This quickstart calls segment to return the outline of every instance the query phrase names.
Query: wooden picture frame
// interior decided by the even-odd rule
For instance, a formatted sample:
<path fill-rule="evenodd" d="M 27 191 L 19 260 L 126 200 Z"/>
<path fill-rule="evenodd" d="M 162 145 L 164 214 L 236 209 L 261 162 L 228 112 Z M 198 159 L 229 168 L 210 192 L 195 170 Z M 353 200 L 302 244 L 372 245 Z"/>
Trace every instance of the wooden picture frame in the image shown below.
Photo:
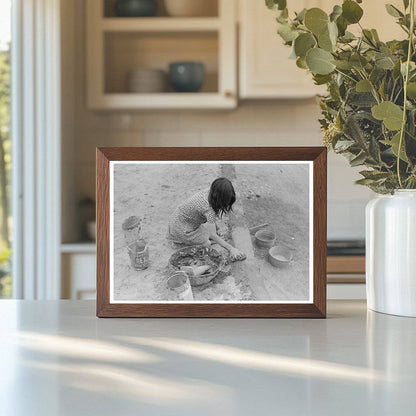
<path fill-rule="evenodd" d="M 167 317 L 264 318 L 326 318 L 326 251 L 327 199 L 326 192 L 327 170 L 327 150 L 323 147 L 240 147 L 228 148 L 224 147 L 188 148 L 97 148 L 96 155 L 97 241 L 97 300 L 96 311 L 98 317 Z M 188 163 L 248 163 L 300 163 L 310 162 L 310 198 L 311 223 L 309 237 L 312 249 L 310 255 L 312 260 L 310 267 L 312 278 L 310 301 L 304 303 L 276 302 L 249 303 L 243 302 L 208 303 L 204 302 L 192 303 L 181 302 L 123 303 L 110 302 L 110 193 L 112 192 L 110 184 L 110 166 L 122 161 L 142 163 Z"/>

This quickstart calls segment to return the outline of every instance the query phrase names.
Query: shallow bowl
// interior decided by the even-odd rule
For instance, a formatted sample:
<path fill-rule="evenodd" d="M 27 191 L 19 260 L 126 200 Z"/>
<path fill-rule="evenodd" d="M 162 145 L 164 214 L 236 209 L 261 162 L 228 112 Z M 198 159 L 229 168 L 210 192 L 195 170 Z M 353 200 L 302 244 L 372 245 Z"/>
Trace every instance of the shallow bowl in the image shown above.
<path fill-rule="evenodd" d="M 293 258 L 293 254 L 291 250 L 285 247 L 281 246 L 275 246 L 271 248 L 270 249 L 268 255 L 268 259 L 270 263 L 271 264 L 275 267 L 280 267 L 288 265 L 292 260 Z"/>
<path fill-rule="evenodd" d="M 255 233 L 255 241 L 258 246 L 264 248 L 269 248 L 273 246 L 275 242 L 276 237 L 275 233 L 271 230 L 260 230 Z"/>

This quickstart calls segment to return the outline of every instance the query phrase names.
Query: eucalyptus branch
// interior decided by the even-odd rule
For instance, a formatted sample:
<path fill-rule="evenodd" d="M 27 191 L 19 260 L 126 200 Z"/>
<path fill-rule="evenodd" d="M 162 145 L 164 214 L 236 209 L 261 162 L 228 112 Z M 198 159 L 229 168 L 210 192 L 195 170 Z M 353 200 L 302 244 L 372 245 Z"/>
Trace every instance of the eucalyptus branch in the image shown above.
<path fill-rule="evenodd" d="M 391 92 L 390 96 L 389 98 L 391 102 L 393 98 L 393 97 L 397 82 L 396 78 L 393 83 L 392 91 Z M 395 102 L 394 100 L 393 102 Z"/>
<path fill-rule="evenodd" d="M 362 66 L 362 71 L 360 71 L 360 73 L 363 78 L 369 82 L 371 88 L 372 94 L 378 104 L 380 103 L 380 101 L 378 93 L 375 88 L 373 84 L 366 73 L 364 68 Z"/>
<path fill-rule="evenodd" d="M 397 171 L 398 181 L 401 188 L 403 186 L 402 183 L 400 168 L 400 158 L 403 145 L 405 128 L 406 126 L 406 111 L 408 99 L 407 98 L 407 86 L 409 78 L 409 71 L 412 54 L 413 47 L 414 27 L 414 12 L 415 14 L 414 6 L 415 0 L 410 0 L 410 26 L 408 42 L 408 47 L 406 65 L 406 69 L 404 79 L 404 84 L 403 88 L 404 94 L 403 110 L 402 123 L 400 135 L 397 158 Z"/>
<path fill-rule="evenodd" d="M 405 31 L 406 34 L 409 35 L 409 33 L 408 29 L 399 23 L 398 22 L 399 27 L 404 31 Z"/>
<path fill-rule="evenodd" d="M 363 26 L 358 21 L 358 26 L 359 26 L 364 37 L 368 44 L 372 46 L 374 49 L 374 50 L 378 51 L 377 45 L 373 43 L 373 41 L 365 34 Z"/>
<path fill-rule="evenodd" d="M 357 80 L 354 78 L 343 72 L 337 68 L 335 68 L 335 71 L 339 73 L 347 78 L 351 80 L 355 83 L 357 83 Z"/>
<path fill-rule="evenodd" d="M 396 94 L 393 101 L 395 103 L 398 99 L 403 90 L 403 88 L 400 88 L 398 92 Z"/>
<path fill-rule="evenodd" d="M 287 9 L 283 11 L 280 21 L 285 27 L 279 33 L 283 39 L 287 39 L 293 32 L 297 32 L 296 49 L 295 54 L 303 59 L 305 69 L 313 75 L 318 83 L 326 83 L 328 95 L 320 98 L 322 118 L 320 122 L 323 130 L 325 143 L 339 144 L 333 150 L 354 160 L 354 165 L 366 166 L 368 170 L 363 175 L 367 186 L 382 194 L 390 193 L 399 188 L 416 187 L 416 152 L 414 146 L 408 147 L 416 138 L 413 122 L 416 117 L 416 93 L 414 89 L 416 82 L 416 71 L 412 69 L 416 54 L 415 12 L 416 0 L 404 0 L 405 12 L 403 17 L 395 8 L 387 7 L 388 11 L 406 34 L 405 40 L 380 41 L 372 28 L 366 30 L 360 21 L 365 13 L 358 0 L 354 2 L 343 2 L 343 7 L 335 6 L 331 15 L 317 7 L 305 9 L 301 21 L 297 18 L 293 20 L 289 17 Z M 361 29 L 361 34 L 352 37 L 344 30 L 337 31 L 332 27 L 341 16 L 346 29 L 351 25 Z M 269 7 L 275 10 L 276 6 L 286 6 L 286 0 L 265 0 Z M 378 171 L 388 171 L 389 176 L 381 180 Z M 362 157 L 357 158 L 358 149 L 361 149 Z M 357 89 L 368 93 L 363 94 L 357 93 Z M 294 44 L 285 40 L 286 44 Z"/>

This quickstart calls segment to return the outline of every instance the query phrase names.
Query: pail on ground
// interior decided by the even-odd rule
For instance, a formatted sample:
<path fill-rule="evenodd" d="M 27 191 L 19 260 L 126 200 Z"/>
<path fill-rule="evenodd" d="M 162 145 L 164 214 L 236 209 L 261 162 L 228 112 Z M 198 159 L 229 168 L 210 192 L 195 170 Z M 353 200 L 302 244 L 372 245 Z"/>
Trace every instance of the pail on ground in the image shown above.
<path fill-rule="evenodd" d="M 131 265 L 135 270 L 143 270 L 149 268 L 149 250 L 147 245 L 144 240 L 139 240 L 127 246 L 128 253 L 130 257 Z"/>
<path fill-rule="evenodd" d="M 141 226 L 140 225 L 141 222 L 139 217 L 135 216 L 130 216 L 123 222 L 122 227 L 124 235 L 125 242 L 128 246 L 134 243 L 140 239 Z"/>
<path fill-rule="evenodd" d="M 176 272 L 170 276 L 167 282 L 169 300 L 173 301 L 177 300 L 182 301 L 192 301 L 194 300 L 192 291 L 188 276 L 185 272 L 178 271 L 180 272 Z"/>

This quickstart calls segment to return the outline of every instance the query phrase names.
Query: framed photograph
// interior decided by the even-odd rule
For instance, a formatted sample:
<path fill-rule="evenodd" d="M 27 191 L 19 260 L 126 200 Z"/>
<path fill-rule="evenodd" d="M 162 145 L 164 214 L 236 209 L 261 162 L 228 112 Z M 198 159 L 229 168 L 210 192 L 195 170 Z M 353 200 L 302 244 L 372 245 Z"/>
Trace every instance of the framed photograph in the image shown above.
<path fill-rule="evenodd" d="M 319 147 L 183 148 L 97 148 L 97 317 L 264 317 L 325 318 L 326 311 L 326 148 Z"/>

